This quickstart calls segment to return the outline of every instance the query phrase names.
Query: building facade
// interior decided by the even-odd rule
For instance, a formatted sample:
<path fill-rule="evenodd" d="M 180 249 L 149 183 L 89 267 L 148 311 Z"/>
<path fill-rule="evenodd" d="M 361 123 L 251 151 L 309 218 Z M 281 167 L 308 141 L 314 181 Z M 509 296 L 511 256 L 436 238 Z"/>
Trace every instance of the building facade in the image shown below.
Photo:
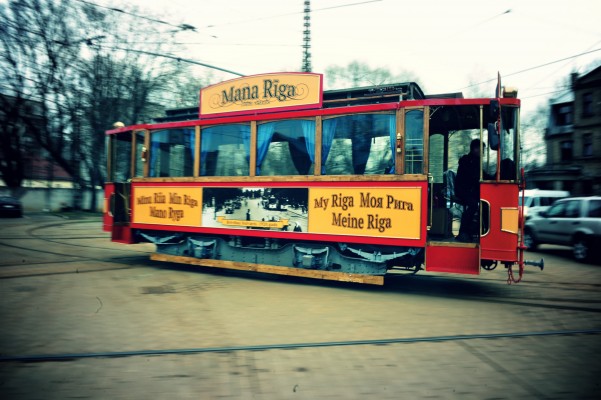
<path fill-rule="evenodd" d="M 568 190 L 572 195 L 601 195 L 601 67 L 599 67 L 582 76 L 572 75 L 571 84 L 571 91 L 550 101 L 549 122 L 545 134 L 545 138 L 547 150 L 547 161 L 543 167 L 530 171 L 528 176 L 529 186 L 541 189 Z"/>

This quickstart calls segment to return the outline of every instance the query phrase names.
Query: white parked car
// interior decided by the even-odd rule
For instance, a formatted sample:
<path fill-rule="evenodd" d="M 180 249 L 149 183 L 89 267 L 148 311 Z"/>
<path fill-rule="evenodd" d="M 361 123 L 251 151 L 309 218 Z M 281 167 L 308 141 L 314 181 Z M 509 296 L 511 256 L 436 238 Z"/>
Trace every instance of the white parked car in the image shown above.
<path fill-rule="evenodd" d="M 538 216 L 533 217 L 526 222 L 524 232 L 524 243 L 527 248 L 534 250 L 540 244 L 555 244 L 572 246 L 574 258 L 579 261 L 586 261 L 594 257 L 598 258 L 601 253 L 600 249 L 601 241 L 601 196 L 583 197 L 562 199 L 557 201 L 546 211 L 541 212 Z"/>
<path fill-rule="evenodd" d="M 569 197 L 570 193 L 568 191 L 552 190 L 528 189 L 524 191 L 524 216 L 527 220 L 538 215 L 541 211 L 545 211 L 556 201 L 560 199 Z M 522 206 L 522 194 L 520 191 L 519 198 L 519 205 Z"/>

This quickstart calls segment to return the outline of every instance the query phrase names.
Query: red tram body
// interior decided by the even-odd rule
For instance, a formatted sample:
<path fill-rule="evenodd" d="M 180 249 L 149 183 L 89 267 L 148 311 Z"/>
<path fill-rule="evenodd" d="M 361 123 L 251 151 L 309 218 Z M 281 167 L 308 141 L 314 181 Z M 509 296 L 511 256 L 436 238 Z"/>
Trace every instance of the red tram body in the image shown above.
<path fill-rule="evenodd" d="M 519 242 L 521 224 L 518 205 L 519 175 L 519 100 L 514 95 L 485 99 L 464 99 L 460 93 L 427 96 L 413 83 L 323 92 L 321 74 L 285 73 L 240 78 L 201 89 L 200 116 L 169 116 L 156 123 L 116 128 L 107 132 L 109 182 L 105 186 L 104 230 L 111 232 L 112 241 L 130 244 L 149 241 L 157 245 L 153 260 L 382 285 L 386 273 L 394 270 L 479 274 L 482 268 L 493 269 L 498 262 L 523 269 L 523 249 Z M 453 192 L 453 181 L 459 157 L 466 153 L 472 139 L 481 139 L 480 209 L 476 223 L 479 234 L 459 243 L 456 236 L 462 208 Z"/>

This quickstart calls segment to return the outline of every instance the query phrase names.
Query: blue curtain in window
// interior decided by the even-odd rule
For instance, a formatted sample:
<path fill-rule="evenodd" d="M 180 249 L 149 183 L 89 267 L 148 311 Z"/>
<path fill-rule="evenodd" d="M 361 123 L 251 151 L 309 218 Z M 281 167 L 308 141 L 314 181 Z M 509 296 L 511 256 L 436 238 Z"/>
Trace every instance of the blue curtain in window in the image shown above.
<path fill-rule="evenodd" d="M 213 134 L 214 128 L 206 128 L 201 130 L 201 146 L 200 151 L 201 149 L 200 158 L 200 176 L 207 176 L 207 163 L 206 161 L 208 153 L 213 150 Z"/>
<path fill-rule="evenodd" d="M 387 121 L 387 126 L 389 131 L 390 139 L 391 153 L 392 161 L 392 165 L 388 173 L 393 174 L 395 173 L 396 151 L 396 115 L 386 115 Z"/>
<path fill-rule="evenodd" d="M 301 120 L 300 122 L 303 135 L 305 139 L 306 149 L 310 159 L 314 164 L 315 160 L 315 120 Z"/>
<path fill-rule="evenodd" d="M 192 165 L 194 164 L 195 152 L 195 129 L 193 128 L 185 128 L 187 129 L 183 129 L 184 137 L 187 136 L 187 137 L 184 142 L 189 146 L 189 150 L 191 159 L 192 161 Z"/>
<path fill-rule="evenodd" d="M 160 169 L 158 164 L 158 160 L 160 156 L 160 143 L 167 143 L 169 138 L 169 130 L 163 130 L 161 131 L 151 132 L 151 136 L 150 138 L 151 142 L 150 157 L 150 162 L 149 177 L 155 177 L 160 176 Z"/>
<path fill-rule="evenodd" d="M 220 145 L 234 144 L 238 144 L 242 141 L 247 161 L 250 160 L 250 125 L 242 124 L 235 124 L 233 125 L 225 125 L 203 128 L 201 132 L 201 143 L 200 176 L 207 176 L 209 167 L 207 157 L 212 152 L 217 152 Z"/>
<path fill-rule="evenodd" d="M 333 141 L 335 134 L 338 121 L 338 118 L 332 118 L 323 120 L 322 129 L 322 148 L 321 173 L 326 175 L 326 163 Z"/>
<path fill-rule="evenodd" d="M 243 143 L 246 154 L 247 163 L 248 162 L 250 162 L 250 135 L 251 137 L 250 130 L 250 125 L 239 125 L 239 129 L 242 135 Z"/>
<path fill-rule="evenodd" d="M 256 175 L 260 175 L 260 171 L 262 163 L 266 155 L 274 133 L 277 122 L 270 122 L 259 125 L 257 131 L 257 144 Z"/>

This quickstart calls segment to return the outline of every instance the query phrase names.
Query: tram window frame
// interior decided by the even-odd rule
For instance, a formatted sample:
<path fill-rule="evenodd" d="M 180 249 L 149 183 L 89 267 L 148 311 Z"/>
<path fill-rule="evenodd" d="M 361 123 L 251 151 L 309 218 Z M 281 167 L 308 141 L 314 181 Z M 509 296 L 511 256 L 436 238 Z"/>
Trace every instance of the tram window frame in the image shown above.
<path fill-rule="evenodd" d="M 193 177 L 194 173 L 196 138 L 194 127 L 175 127 L 177 128 L 158 129 L 150 131 L 150 150 L 148 178 L 168 178 L 172 177 L 176 178 L 189 177 Z M 171 136 L 177 133 L 188 134 L 189 137 L 182 136 L 183 143 L 176 143 Z M 178 162 L 181 162 L 180 172 L 173 173 L 174 169 L 178 166 Z M 152 140 L 160 135 L 166 135 L 166 139 L 160 140 Z M 174 149 L 182 153 L 179 158 L 177 155 L 172 154 Z M 157 157 L 157 150 L 159 150 L 159 154 Z M 177 149 L 176 146 L 183 146 Z M 163 148 L 168 148 L 168 152 Z M 174 160 L 176 165 L 172 165 Z M 163 164 L 166 164 L 166 170 Z"/>
<path fill-rule="evenodd" d="M 499 110 L 501 117 L 501 132 L 499 138 L 499 146 L 497 150 L 493 150 L 488 146 L 484 147 L 482 153 L 481 162 L 482 170 L 488 172 L 482 178 L 482 182 L 496 182 L 498 177 L 500 182 L 515 182 L 519 180 L 520 158 L 520 150 L 519 152 L 521 138 L 520 123 L 520 107 L 515 105 L 501 105 Z M 496 119 L 487 121 L 484 117 L 482 120 L 483 125 L 481 129 L 481 140 L 486 142 L 487 135 L 487 131 L 486 127 L 487 123 L 497 123 Z M 483 114 L 488 116 L 489 112 L 488 105 L 483 105 Z M 508 112 L 510 109 L 514 116 L 509 117 Z M 506 157 L 508 151 L 511 153 L 511 157 Z M 510 124 L 510 128 L 506 127 Z M 511 137 L 511 141 L 507 140 Z"/>
<path fill-rule="evenodd" d="M 308 117 L 306 118 L 294 118 L 262 121 L 257 122 L 256 137 L 256 143 L 254 147 L 255 163 L 255 176 L 314 176 L 317 153 L 317 126 L 318 122 L 316 117 Z M 277 143 L 287 143 L 287 149 L 280 150 L 282 157 L 289 155 L 288 161 L 289 169 L 284 174 L 272 172 L 279 170 L 278 166 L 272 168 L 271 163 L 282 163 L 285 159 L 279 160 L 273 159 Z M 300 121 L 301 125 L 298 130 L 286 131 L 281 127 L 291 129 L 284 124 L 293 124 Z M 307 126 L 303 122 L 313 123 Z M 301 142 L 300 144 L 293 142 L 293 140 Z M 279 126 L 282 131 L 277 131 Z M 280 164 L 280 168 L 286 168 Z"/>
<path fill-rule="evenodd" d="M 481 104 L 453 104 L 451 105 L 437 105 L 429 106 L 429 111 L 424 115 L 429 115 L 425 130 L 427 139 L 424 150 L 427 154 L 428 167 L 427 172 L 432 178 L 434 183 L 442 183 L 444 174 L 448 171 L 457 172 L 459 164 L 459 160 L 463 155 L 468 154 L 471 141 L 475 139 L 482 139 L 482 129 Z M 435 164 L 429 164 L 432 158 L 436 158 Z M 435 136 L 442 135 L 442 141 Z M 430 170 L 433 166 L 436 170 Z"/>
<path fill-rule="evenodd" d="M 428 174 L 429 142 L 429 126 L 430 106 L 419 107 L 406 107 L 402 108 L 402 162 L 402 169 L 401 174 L 410 175 L 423 175 Z M 413 145 L 414 145 L 413 141 L 417 140 L 417 147 L 421 147 L 421 160 L 414 160 L 413 162 L 421 163 L 421 172 L 416 172 L 407 168 L 411 165 L 408 159 L 408 148 L 411 139 Z M 408 131 L 407 116 L 416 111 L 420 112 L 422 116 L 421 134 L 413 135 L 416 137 L 409 138 Z"/>
<path fill-rule="evenodd" d="M 501 107 L 501 113 L 502 129 L 500 149 L 501 153 L 500 176 L 500 180 L 509 181 L 517 181 L 519 176 L 519 141 L 520 128 L 519 130 L 520 120 L 520 107 L 505 105 Z M 513 139 L 508 146 L 507 142 L 508 138 Z M 511 159 L 507 156 L 506 152 L 511 152 Z M 507 114 L 509 110 L 513 114 L 511 115 Z M 508 162 L 505 160 L 511 160 Z"/>
<path fill-rule="evenodd" d="M 110 157 L 106 157 L 110 160 L 107 166 L 108 170 L 108 182 L 126 182 L 132 178 L 133 174 L 133 167 L 132 163 L 134 155 L 133 148 L 133 131 L 125 132 L 109 135 L 109 147 Z M 118 162 L 121 163 L 126 162 L 125 168 L 120 172 L 121 176 L 117 176 Z M 128 142 L 129 146 L 125 150 L 116 145 L 121 142 Z M 124 170 L 128 172 L 124 176 L 123 174 Z"/>
<path fill-rule="evenodd" d="M 396 145 L 396 134 L 398 131 L 398 113 L 396 111 L 384 111 L 353 113 L 347 113 L 330 115 L 322 117 L 321 126 L 321 142 L 317 144 L 321 147 L 321 152 L 319 160 L 321 176 L 340 176 L 367 175 L 371 176 L 396 174 L 399 168 L 397 168 Z M 382 114 L 393 118 L 388 123 L 389 132 L 388 133 L 388 141 L 384 155 L 390 150 L 390 157 L 385 158 L 388 162 L 381 162 L 385 157 L 380 157 L 378 162 L 380 163 L 379 169 L 382 169 L 382 164 L 386 164 L 382 172 L 366 173 L 369 163 L 375 163 L 373 159 L 377 157 L 373 151 L 372 144 L 375 138 L 384 137 L 387 135 L 373 136 L 370 140 L 370 150 L 364 164 L 362 158 L 358 164 L 353 158 L 353 152 L 340 151 L 339 154 L 350 153 L 350 157 L 345 161 L 349 165 L 348 172 L 342 173 L 328 173 L 328 165 L 329 157 L 337 153 L 332 153 L 332 149 L 334 145 L 334 140 L 351 140 L 351 148 L 353 147 L 352 138 L 346 138 L 336 137 L 338 127 L 338 123 L 335 124 L 329 148 L 323 147 L 330 135 L 329 130 L 326 126 L 332 121 L 342 118 L 356 118 L 362 116 L 382 116 Z"/>
<path fill-rule="evenodd" d="M 132 146 L 132 151 L 134 152 L 132 160 L 133 170 L 133 178 L 148 177 L 148 171 L 149 163 L 146 157 L 148 157 L 148 140 L 149 130 L 137 130 L 132 132 L 132 135 L 134 146 Z"/>
<path fill-rule="evenodd" d="M 249 121 L 247 122 L 207 125 L 200 127 L 200 139 L 198 145 L 199 148 L 198 177 L 217 177 L 240 176 L 251 176 L 252 148 L 252 140 L 253 132 L 256 128 L 256 121 Z M 222 164 L 218 164 L 219 158 L 219 154 L 210 156 L 214 157 L 214 165 L 207 164 L 209 154 L 215 151 L 206 151 L 206 147 L 209 145 L 213 146 L 214 144 L 218 147 L 235 145 L 242 146 L 244 151 L 245 162 L 232 167 L 240 172 L 236 174 L 229 174 L 217 173 Z M 233 126 L 243 126 L 249 129 L 239 129 L 241 140 L 237 141 L 235 140 L 230 143 L 221 143 L 217 142 L 213 143 L 208 138 L 209 134 L 213 135 L 213 130 L 226 129 Z M 222 134 L 215 137 L 225 137 L 226 135 Z"/>

